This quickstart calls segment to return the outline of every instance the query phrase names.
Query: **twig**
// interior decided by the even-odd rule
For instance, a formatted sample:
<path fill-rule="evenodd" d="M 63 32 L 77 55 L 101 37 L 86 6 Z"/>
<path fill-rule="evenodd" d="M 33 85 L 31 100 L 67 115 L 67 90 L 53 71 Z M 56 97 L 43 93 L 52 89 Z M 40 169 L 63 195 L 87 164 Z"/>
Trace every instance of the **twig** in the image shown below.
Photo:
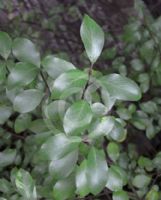
<path fill-rule="evenodd" d="M 43 72 L 40 70 L 40 74 L 46 86 L 48 94 L 51 96 L 51 93 L 50 88 L 47 82 L 45 77 L 44 76 Z"/>
<path fill-rule="evenodd" d="M 91 65 L 88 72 L 88 79 L 83 91 L 81 98 L 82 99 L 84 99 L 85 93 L 89 85 L 91 76 L 92 74 L 93 64 L 91 64 Z"/>

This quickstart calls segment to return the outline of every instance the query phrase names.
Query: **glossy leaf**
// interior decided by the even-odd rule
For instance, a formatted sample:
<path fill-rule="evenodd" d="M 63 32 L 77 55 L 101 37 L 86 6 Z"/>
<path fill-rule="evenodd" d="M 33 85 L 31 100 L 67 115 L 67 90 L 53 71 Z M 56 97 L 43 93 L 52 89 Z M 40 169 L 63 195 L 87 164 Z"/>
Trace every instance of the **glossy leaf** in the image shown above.
<path fill-rule="evenodd" d="M 142 174 L 138 174 L 140 175 L 136 175 L 133 180 L 133 185 L 138 188 L 143 188 L 147 186 L 148 186 L 149 182 L 150 184 L 151 178 L 149 176 Z"/>
<path fill-rule="evenodd" d="M 77 190 L 76 190 L 78 194 L 82 197 L 86 196 L 90 191 L 87 177 L 88 168 L 87 165 L 87 160 L 84 160 L 81 164 L 81 165 L 77 167 L 76 176 L 76 186 Z"/>
<path fill-rule="evenodd" d="M 0 55 L 6 60 L 8 57 L 11 51 L 12 43 L 12 41 L 9 35 L 5 32 L 0 31 Z"/>
<path fill-rule="evenodd" d="M 16 133 L 20 133 L 24 131 L 29 128 L 31 121 L 31 116 L 28 114 L 22 114 L 18 116 L 15 121 L 14 128 L 14 129 Z"/>
<path fill-rule="evenodd" d="M 71 63 L 64 60 L 51 55 L 47 56 L 43 59 L 42 64 L 45 70 L 47 71 L 48 75 L 54 79 L 55 79 L 63 73 L 69 70 L 75 69 L 75 66 Z"/>
<path fill-rule="evenodd" d="M 38 73 L 37 67 L 31 64 L 22 62 L 20 62 L 16 64 L 14 68 L 13 67 L 8 77 L 8 85 L 13 87 L 18 86 L 23 86 L 27 85 L 33 81 L 36 77 Z"/>
<path fill-rule="evenodd" d="M 20 61 L 30 63 L 38 67 L 40 67 L 40 55 L 38 51 L 37 51 L 35 46 L 30 40 L 23 38 L 16 38 L 13 42 L 12 49 L 13 55 Z"/>
<path fill-rule="evenodd" d="M 53 195 L 55 200 L 63 200 L 72 199 L 72 196 L 74 196 L 75 187 L 75 183 L 74 178 L 75 177 L 71 176 L 67 178 L 59 181 L 56 183 L 53 189 Z"/>
<path fill-rule="evenodd" d="M 114 121 L 113 117 L 109 116 L 107 117 L 103 117 L 103 118 L 96 121 L 93 125 L 92 127 L 92 124 L 89 130 L 89 134 L 90 138 L 96 138 L 102 136 L 107 136 L 112 130 L 114 126 Z"/>
<path fill-rule="evenodd" d="M 93 147 L 90 151 L 88 156 L 87 163 L 87 173 L 88 185 L 91 193 L 95 195 L 101 192 L 101 190 L 105 187 L 107 180 L 107 175 L 108 167 L 106 162 L 105 157 L 103 152 Z"/>
<path fill-rule="evenodd" d="M 52 97 L 55 98 L 59 98 L 63 99 L 70 96 L 70 95 L 80 92 L 83 88 L 84 90 L 85 85 L 87 81 L 88 77 L 87 73 L 86 73 L 82 71 L 78 70 L 74 69 L 76 70 L 71 70 L 60 75 L 55 81 L 52 88 Z"/>
<path fill-rule="evenodd" d="M 33 110 L 39 105 L 41 101 L 43 96 L 42 92 L 36 89 L 28 89 L 30 90 L 25 90 L 16 96 L 14 100 L 14 110 L 19 112 L 21 113 L 25 113 L 29 112 Z"/>
<path fill-rule="evenodd" d="M 49 171 L 51 176 L 55 178 L 53 179 L 59 179 L 57 180 L 65 178 L 71 174 L 75 167 L 78 157 L 78 151 L 76 150 L 68 154 L 62 158 L 61 159 L 52 161 L 49 166 Z"/>
<path fill-rule="evenodd" d="M 80 32 L 81 38 L 83 42 L 86 52 L 91 63 L 95 63 L 98 58 L 100 55 L 102 51 L 104 43 L 104 34 L 102 28 L 91 18 L 87 15 L 85 15 L 82 22 Z"/>
<path fill-rule="evenodd" d="M 108 144 L 107 151 L 109 156 L 111 160 L 115 162 L 118 158 L 120 153 L 119 145 L 117 143 L 111 142 Z"/>
<path fill-rule="evenodd" d="M 24 200 L 37 200 L 37 195 L 36 188 L 34 184 L 34 182 L 30 174 L 26 171 L 22 169 L 20 169 L 17 173 L 15 182 L 16 184 L 17 189 L 19 193 L 23 196 Z"/>
<path fill-rule="evenodd" d="M 64 119 L 64 129 L 67 134 L 70 135 L 72 134 L 75 135 L 79 133 L 80 134 L 88 127 L 91 122 L 93 115 L 90 106 L 86 101 L 82 100 L 77 102 L 76 102 L 70 107 L 68 109 L 65 114 Z"/>
<path fill-rule="evenodd" d="M 49 138 L 42 146 L 41 148 L 41 152 L 42 152 L 44 156 L 43 159 L 47 159 L 53 161 L 54 161 L 58 160 L 62 158 L 71 152 L 77 149 L 79 145 L 80 141 L 81 143 L 81 138 L 73 136 L 74 137 L 68 137 L 65 135 L 61 133 L 59 134 L 58 134 Z"/>
<path fill-rule="evenodd" d="M 100 79 L 101 85 L 108 90 L 108 91 L 111 95 L 117 99 L 121 100 L 136 101 L 140 99 L 141 97 L 141 93 L 139 88 L 136 83 L 132 80 L 123 76 L 122 76 L 118 74 L 111 74 L 106 76 L 105 76 Z"/>
<path fill-rule="evenodd" d="M 14 149 L 7 149 L 2 152 L 0 152 L 0 168 L 5 167 L 14 163 L 16 155 L 16 150 Z"/>

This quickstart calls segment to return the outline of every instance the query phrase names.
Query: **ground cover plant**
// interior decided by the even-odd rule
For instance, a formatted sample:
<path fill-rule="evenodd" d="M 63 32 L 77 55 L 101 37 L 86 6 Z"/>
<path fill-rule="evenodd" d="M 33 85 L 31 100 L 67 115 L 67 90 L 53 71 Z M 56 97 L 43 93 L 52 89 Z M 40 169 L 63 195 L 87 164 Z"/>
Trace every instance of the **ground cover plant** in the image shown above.
<path fill-rule="evenodd" d="M 149 90 L 157 89 L 160 85 L 160 67 L 159 20 L 150 27 L 148 20 L 140 14 L 144 20 L 144 24 L 132 20 L 127 26 L 121 38 L 126 45 L 125 54 L 132 54 L 137 45 L 138 53 L 130 60 L 133 71 L 128 78 L 128 70 L 124 64 L 125 59 L 124 55 L 116 56 L 117 52 L 114 47 L 103 50 L 105 35 L 101 27 L 88 15 L 84 16 L 80 29 L 80 35 L 89 63 L 83 71 L 68 61 L 53 55 L 41 56 L 35 45 L 29 40 L 25 38 L 13 38 L 4 32 L 0 32 L 0 53 L 1 57 L 0 70 L 1 97 L 0 101 L 1 147 L 0 157 L 1 181 L 1 200 L 17 200 L 21 199 L 25 200 L 48 199 L 46 200 L 99 199 L 126 200 L 131 199 L 159 200 L 161 197 L 159 187 L 161 155 L 159 151 L 149 157 L 138 153 L 134 144 L 128 142 L 128 137 L 136 129 L 139 135 L 143 131 L 150 140 L 159 133 L 161 124 L 159 110 L 161 102 L 159 97 L 147 99 L 146 95 Z M 98 59 L 113 60 L 111 67 L 115 72 L 101 72 L 94 69 Z M 144 66 L 154 66 L 148 71 Z"/>

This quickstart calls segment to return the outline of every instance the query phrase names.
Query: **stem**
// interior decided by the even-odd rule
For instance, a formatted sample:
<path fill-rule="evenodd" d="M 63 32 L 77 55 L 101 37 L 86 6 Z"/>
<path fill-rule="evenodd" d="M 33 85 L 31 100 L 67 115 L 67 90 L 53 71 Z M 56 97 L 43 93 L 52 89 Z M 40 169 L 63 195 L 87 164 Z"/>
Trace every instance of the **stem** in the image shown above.
<path fill-rule="evenodd" d="M 40 69 L 40 74 L 46 86 L 48 94 L 51 96 L 51 93 L 50 88 L 43 73 Z"/>
<path fill-rule="evenodd" d="M 91 74 L 92 76 L 93 63 L 91 63 L 88 73 L 88 79 L 83 91 L 81 99 L 84 99 L 85 94 L 90 82 Z"/>

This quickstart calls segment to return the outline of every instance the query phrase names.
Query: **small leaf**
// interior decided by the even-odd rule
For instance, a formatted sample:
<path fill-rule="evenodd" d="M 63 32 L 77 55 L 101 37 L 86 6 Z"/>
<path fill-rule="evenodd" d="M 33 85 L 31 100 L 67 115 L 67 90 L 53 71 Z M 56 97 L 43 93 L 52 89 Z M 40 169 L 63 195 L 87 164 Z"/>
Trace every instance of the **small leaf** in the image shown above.
<path fill-rule="evenodd" d="M 78 194 L 82 197 L 86 196 L 89 192 L 90 194 L 90 192 L 87 176 L 87 160 L 84 160 L 81 164 L 81 165 L 77 167 L 76 176 L 76 186 L 77 190 L 76 190 Z"/>
<path fill-rule="evenodd" d="M 123 187 L 126 183 L 126 176 L 127 176 L 123 169 L 117 166 L 113 165 L 112 165 L 108 171 L 107 176 L 107 180 L 106 187 L 112 191 L 118 191 L 122 190 Z"/>
<path fill-rule="evenodd" d="M 74 196 L 75 188 L 75 181 L 73 176 L 71 176 L 67 178 L 59 181 L 56 183 L 53 189 L 53 195 L 55 200 L 62 200 L 73 199 L 72 197 Z"/>
<path fill-rule="evenodd" d="M 58 180 L 61 179 L 65 178 L 71 174 L 75 167 L 78 157 L 78 151 L 76 150 L 68 154 L 59 160 L 55 160 L 50 163 L 49 167 L 49 171 L 51 176 Z"/>
<path fill-rule="evenodd" d="M 92 126 L 89 128 L 89 134 L 90 138 L 96 138 L 102 136 L 106 136 L 110 133 L 114 126 L 114 118 L 110 116 L 106 117 L 101 118 L 103 119 L 99 119 L 92 125 L 94 126 L 90 125 Z"/>
<path fill-rule="evenodd" d="M 73 134 L 76 135 L 77 133 L 81 134 L 88 126 L 91 122 L 93 115 L 92 111 L 91 110 L 90 106 L 86 101 L 82 100 L 77 102 L 76 102 L 70 107 L 68 109 L 65 114 L 64 119 L 64 128 L 65 132 L 69 135 Z"/>
<path fill-rule="evenodd" d="M 151 190 L 150 190 L 146 196 L 146 200 L 159 200 L 159 193 L 157 188 L 155 187 L 157 186 L 153 186 Z"/>
<path fill-rule="evenodd" d="M 129 198 L 127 192 L 120 190 L 122 191 L 113 192 L 113 197 L 112 195 L 113 200 L 129 200 Z"/>
<path fill-rule="evenodd" d="M 0 32 L 0 54 L 6 61 L 11 51 L 12 43 L 12 41 L 10 37 L 7 33 L 3 32 Z"/>
<path fill-rule="evenodd" d="M 75 66 L 71 63 L 64 60 L 51 55 L 47 56 L 43 59 L 42 64 L 45 70 L 47 71 L 48 75 L 54 79 L 55 79 L 63 73 L 69 70 L 75 69 Z"/>
<path fill-rule="evenodd" d="M 14 68 L 13 67 L 8 77 L 8 85 L 13 87 L 18 86 L 23 86 L 27 85 L 33 81 L 35 79 L 38 72 L 37 67 L 31 64 L 27 63 L 19 62 L 18 64 L 17 62 Z"/>
<path fill-rule="evenodd" d="M 107 136 L 111 139 L 115 141 L 120 142 L 124 141 L 126 138 L 127 133 L 125 129 L 124 129 L 119 121 L 115 120 L 114 125 L 111 131 Z"/>
<path fill-rule="evenodd" d="M 108 145 L 107 150 L 109 156 L 111 160 L 115 162 L 118 158 L 120 153 L 119 145 L 118 144 L 114 142 L 110 142 Z"/>
<path fill-rule="evenodd" d="M 75 93 L 77 93 L 84 89 L 86 83 L 88 79 L 88 74 L 82 71 L 78 70 L 74 69 L 76 70 L 71 70 L 60 75 L 55 81 L 53 85 L 52 92 L 52 97 L 55 98 L 63 99 L 70 96 L 71 95 Z"/>
<path fill-rule="evenodd" d="M 82 22 L 80 32 L 81 38 L 83 42 L 85 49 L 89 59 L 93 65 L 96 61 L 100 55 L 102 51 L 104 43 L 104 34 L 101 27 L 92 19 L 87 15 L 85 15 Z"/>
<path fill-rule="evenodd" d="M 62 158 L 71 152 L 75 150 L 77 150 L 78 147 L 80 142 L 81 142 L 81 138 L 73 136 L 74 137 L 68 137 L 65 135 L 61 133 L 54 136 L 50 137 L 49 138 L 42 146 L 40 151 L 42 152 L 44 156 L 43 159 L 45 159 L 53 161 L 58 160 Z"/>
<path fill-rule="evenodd" d="M 1 105 L 0 108 L 0 123 L 1 125 L 5 123 L 11 115 L 12 114 L 12 110 L 11 107 L 5 105 Z"/>
<path fill-rule="evenodd" d="M 135 187 L 138 188 L 143 188 L 149 185 L 149 184 L 151 180 L 152 179 L 148 176 L 143 174 L 138 174 L 140 175 L 136 175 L 134 178 L 132 182 Z"/>
<path fill-rule="evenodd" d="M 101 190 L 105 187 L 107 180 L 107 173 L 108 167 L 106 162 L 105 157 L 103 152 L 98 150 L 93 147 L 90 151 L 88 155 L 87 164 L 87 173 L 88 185 L 91 193 L 95 195 L 101 192 Z"/>
<path fill-rule="evenodd" d="M 109 74 L 111 75 L 103 76 L 100 80 L 100 82 L 103 87 L 107 89 L 111 96 L 117 98 L 115 99 L 131 101 L 136 101 L 140 99 L 141 97 L 141 93 L 139 88 L 136 83 L 132 80 L 123 76 L 122 76 L 118 74 Z"/>
<path fill-rule="evenodd" d="M 31 121 L 31 115 L 27 114 L 22 114 L 18 116 L 15 121 L 14 128 L 14 129 L 16 133 L 20 133 L 24 131 L 29 128 Z"/>
<path fill-rule="evenodd" d="M 13 41 L 12 52 L 13 50 L 13 55 L 20 61 L 30 63 L 37 66 L 38 67 L 40 67 L 40 55 L 39 53 L 36 49 L 35 45 L 29 40 L 24 38 L 17 38 Z"/>
<path fill-rule="evenodd" d="M 16 155 L 16 150 L 14 149 L 7 149 L 2 152 L 0 152 L 0 168 L 5 167 L 14 163 Z"/>
<path fill-rule="evenodd" d="M 16 184 L 17 189 L 19 193 L 23 196 L 24 200 L 37 200 L 37 195 L 36 188 L 34 184 L 34 182 L 30 174 L 26 171 L 22 169 L 20 169 L 17 173 L 15 182 Z"/>
<path fill-rule="evenodd" d="M 29 112 L 33 110 L 39 105 L 41 101 L 43 96 L 42 92 L 36 89 L 28 89 L 30 90 L 25 90 L 16 96 L 14 100 L 14 110 L 19 112 L 21 113 L 25 113 Z"/>

